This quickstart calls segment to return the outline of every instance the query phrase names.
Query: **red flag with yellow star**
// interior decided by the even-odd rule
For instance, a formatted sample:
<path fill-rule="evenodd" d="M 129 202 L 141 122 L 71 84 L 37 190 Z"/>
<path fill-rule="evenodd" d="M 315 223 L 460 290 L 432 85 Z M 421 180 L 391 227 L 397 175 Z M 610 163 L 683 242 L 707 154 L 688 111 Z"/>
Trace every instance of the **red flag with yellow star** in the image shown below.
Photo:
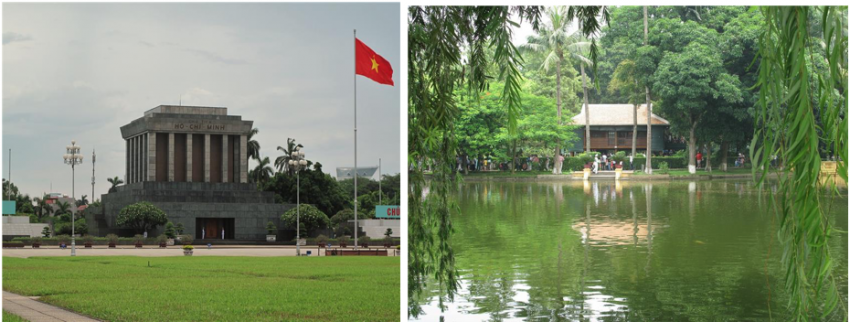
<path fill-rule="evenodd" d="M 355 39 L 355 55 L 356 73 L 371 79 L 376 82 L 387 85 L 394 86 L 394 83 L 392 79 L 393 69 L 387 60 L 380 56 L 358 39 Z"/>

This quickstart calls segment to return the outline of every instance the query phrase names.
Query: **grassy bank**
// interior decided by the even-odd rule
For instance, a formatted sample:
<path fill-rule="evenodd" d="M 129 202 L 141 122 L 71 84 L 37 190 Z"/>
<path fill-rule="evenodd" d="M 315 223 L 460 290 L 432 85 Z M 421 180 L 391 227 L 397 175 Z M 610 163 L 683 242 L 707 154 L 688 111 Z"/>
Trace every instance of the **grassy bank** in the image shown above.
<path fill-rule="evenodd" d="M 711 172 L 708 172 L 701 168 L 697 170 L 695 175 L 710 175 L 714 176 L 733 175 L 751 175 L 752 173 L 750 168 L 734 168 L 730 167 L 727 172 L 720 171 L 719 169 L 715 169 Z M 691 176 L 687 169 L 671 169 L 666 173 L 672 176 Z M 632 175 L 638 176 L 642 175 L 646 175 L 646 172 L 637 171 Z M 660 170 L 654 169 L 652 174 L 663 174 Z"/>
<path fill-rule="evenodd" d="M 3 322 L 23 322 L 28 321 L 16 315 L 8 312 L 4 310 L 3 312 L 2 319 Z"/>
<path fill-rule="evenodd" d="M 3 290 L 25 295 L 40 296 L 42 301 L 103 320 L 141 321 L 146 320 L 176 321 L 195 320 L 239 321 L 301 320 L 397 321 L 399 317 L 400 262 L 398 257 L 170 257 L 150 258 L 128 257 L 48 257 L 23 259 L 3 257 Z"/>

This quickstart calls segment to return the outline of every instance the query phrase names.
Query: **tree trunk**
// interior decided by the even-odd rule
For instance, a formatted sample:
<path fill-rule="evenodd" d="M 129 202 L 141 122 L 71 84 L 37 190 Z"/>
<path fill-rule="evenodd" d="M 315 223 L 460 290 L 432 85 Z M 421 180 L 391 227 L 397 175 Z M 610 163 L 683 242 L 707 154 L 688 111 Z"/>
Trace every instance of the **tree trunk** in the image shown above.
<path fill-rule="evenodd" d="M 720 171 L 724 172 L 728 171 L 728 142 L 724 141 L 722 141 L 720 147 L 721 151 Z"/>
<path fill-rule="evenodd" d="M 645 87 L 645 91 L 647 110 L 647 122 L 646 153 L 646 167 L 645 172 L 648 174 L 652 174 L 651 158 L 652 156 L 652 133 L 651 128 L 652 106 L 650 92 L 647 84 Z M 647 7 L 644 5 L 644 46 L 648 45 L 648 20 Z"/>
<path fill-rule="evenodd" d="M 510 153 L 510 168 L 511 174 L 515 174 L 516 162 L 516 152 L 515 150 L 516 144 L 515 140 L 512 140 L 511 144 Z"/>
<path fill-rule="evenodd" d="M 638 104 L 634 104 L 633 117 L 633 124 L 632 143 L 631 154 L 633 157 L 636 153 L 637 128 L 637 116 Z"/>
<path fill-rule="evenodd" d="M 562 118 L 561 95 L 561 63 L 559 59 L 557 64 L 556 85 L 556 101 L 558 122 L 559 128 L 562 124 Z M 558 164 L 558 156 L 560 152 L 561 143 L 559 139 L 556 143 L 554 157 L 555 161 L 555 165 L 552 170 L 552 174 L 557 174 Z"/>
<path fill-rule="evenodd" d="M 690 174 L 696 174 L 695 160 L 696 144 L 695 133 L 695 129 L 697 125 L 697 122 L 694 122 L 691 127 L 689 135 L 688 148 L 688 170 Z"/>
<path fill-rule="evenodd" d="M 709 173 L 713 172 L 712 171 L 711 166 L 711 150 L 712 142 L 708 142 L 706 145 L 706 156 L 704 157 L 705 161 L 705 171 Z"/>
<path fill-rule="evenodd" d="M 591 152 L 590 128 L 588 99 L 587 92 L 587 88 L 585 72 L 583 63 L 580 63 L 581 70 L 583 90 L 584 96 L 584 102 L 586 121 L 586 152 Z"/>

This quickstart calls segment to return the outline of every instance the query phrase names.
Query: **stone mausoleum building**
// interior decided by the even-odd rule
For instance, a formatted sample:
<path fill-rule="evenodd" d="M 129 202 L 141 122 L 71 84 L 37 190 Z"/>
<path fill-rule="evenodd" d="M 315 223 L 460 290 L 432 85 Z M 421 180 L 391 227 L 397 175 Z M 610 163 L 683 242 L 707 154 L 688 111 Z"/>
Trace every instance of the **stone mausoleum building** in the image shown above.
<path fill-rule="evenodd" d="M 145 112 L 143 116 L 119 128 L 126 145 L 125 183 L 114 191 L 102 196 L 102 207 L 90 207 L 85 214 L 91 235 L 102 236 L 111 233 L 129 237 L 133 232 L 116 225 L 118 213 L 125 206 L 146 200 L 163 210 L 174 224 L 182 223 L 186 233 L 194 235 L 196 239 L 212 239 L 265 240 L 266 224 L 271 221 L 281 229 L 280 216 L 295 205 L 274 204 L 274 192 L 259 191 L 247 179 L 248 167 L 247 138 L 254 121 L 243 120 L 241 116 L 227 114 L 227 108 L 161 105 Z M 163 233 L 164 227 L 159 226 L 156 231 L 148 231 L 150 237 Z"/>

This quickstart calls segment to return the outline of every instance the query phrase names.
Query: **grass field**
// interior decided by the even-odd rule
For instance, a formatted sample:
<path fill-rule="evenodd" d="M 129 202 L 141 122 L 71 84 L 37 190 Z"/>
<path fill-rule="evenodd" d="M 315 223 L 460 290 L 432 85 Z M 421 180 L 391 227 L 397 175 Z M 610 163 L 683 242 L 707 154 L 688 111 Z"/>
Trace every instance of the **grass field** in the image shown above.
<path fill-rule="evenodd" d="M 146 320 L 169 321 L 205 320 L 228 321 L 303 321 L 307 320 L 356 321 L 398 321 L 400 314 L 400 257 L 158 257 L 152 258 L 130 257 L 40 257 L 26 259 L 3 257 L 3 290 L 25 295 L 40 296 L 42 301 L 100 319 L 114 321 L 141 321 Z"/>
<path fill-rule="evenodd" d="M 3 311 L 2 320 L 4 322 L 25 322 L 26 320 L 14 314 L 8 313 L 10 312 Z"/>

